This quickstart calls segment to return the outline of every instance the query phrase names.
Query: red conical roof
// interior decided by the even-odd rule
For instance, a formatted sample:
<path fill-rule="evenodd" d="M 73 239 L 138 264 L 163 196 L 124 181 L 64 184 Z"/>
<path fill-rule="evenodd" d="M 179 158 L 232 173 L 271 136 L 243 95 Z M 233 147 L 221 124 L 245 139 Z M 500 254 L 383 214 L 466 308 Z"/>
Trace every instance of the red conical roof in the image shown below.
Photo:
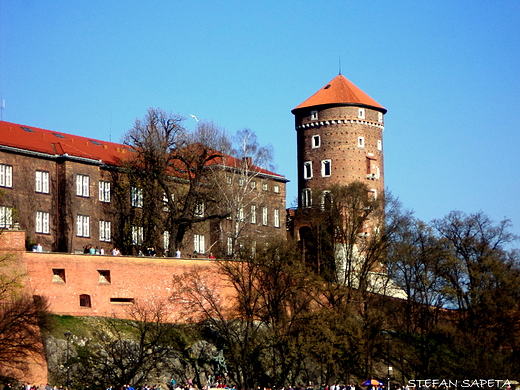
<path fill-rule="evenodd" d="M 340 74 L 313 95 L 291 111 L 294 113 L 297 109 L 326 105 L 358 105 L 370 107 L 385 113 L 388 111 L 378 103 L 341 74 Z"/>

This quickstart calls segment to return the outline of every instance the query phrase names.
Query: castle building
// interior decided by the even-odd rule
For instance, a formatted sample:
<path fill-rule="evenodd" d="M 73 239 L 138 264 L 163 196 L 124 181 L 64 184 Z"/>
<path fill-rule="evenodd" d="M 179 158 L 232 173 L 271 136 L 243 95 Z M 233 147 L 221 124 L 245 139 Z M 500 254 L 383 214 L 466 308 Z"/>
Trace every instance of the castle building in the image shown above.
<path fill-rule="evenodd" d="M 116 182 L 124 170 L 120 169 L 133 153 L 132 149 L 125 145 L 19 124 L 0 121 L 0 229 L 11 229 L 15 227 L 26 232 L 29 250 L 33 244 L 40 244 L 44 251 L 68 253 L 83 253 L 86 246 L 109 255 L 112 248 L 126 249 L 124 254 L 130 255 L 145 251 L 142 226 L 132 223 L 146 210 L 142 200 L 146 195 L 138 183 L 128 187 L 126 192 L 119 191 Z M 236 205 L 237 211 L 231 217 L 240 218 L 239 222 L 245 236 L 249 230 L 260 238 L 285 237 L 285 187 L 287 179 L 283 176 L 232 157 L 228 157 L 213 161 L 212 169 L 220 169 L 225 175 L 224 183 L 231 193 L 239 193 L 234 187 L 243 188 L 243 204 Z M 182 255 L 196 253 L 202 257 L 208 257 L 210 252 L 232 256 L 230 242 L 237 236 L 230 230 L 230 220 L 209 220 L 201 218 L 185 236 L 182 245 Z M 160 231 L 163 235 L 158 254 L 165 253 L 168 246 L 169 235 Z M 205 212 L 203 204 L 197 205 L 193 211 L 200 217 Z M 165 200 L 163 215 L 166 220 L 168 208 L 176 205 Z M 172 180 L 172 186 L 179 188 L 183 186 L 181 181 Z M 171 202 L 179 201 L 172 198 Z"/>
<path fill-rule="evenodd" d="M 297 132 L 298 168 L 298 181 L 299 207 L 307 207 L 320 200 L 312 199 L 312 190 L 326 191 L 334 184 L 344 185 L 357 181 L 365 182 L 376 195 L 384 190 L 383 146 L 384 114 L 388 111 L 342 75 L 340 74 L 309 98 L 292 110 L 295 117 L 295 127 Z"/>
<path fill-rule="evenodd" d="M 388 111 L 340 73 L 322 88 L 291 111 L 295 117 L 295 129 L 297 133 L 298 195 L 298 210 L 314 207 L 322 207 L 332 186 L 337 185 L 347 185 L 356 181 L 366 184 L 369 189 L 367 196 L 376 198 L 384 189 L 383 140 L 384 114 Z M 302 215 L 293 211 L 289 214 L 289 229 L 296 238 L 301 241 L 300 230 L 308 228 L 308 223 Z"/>

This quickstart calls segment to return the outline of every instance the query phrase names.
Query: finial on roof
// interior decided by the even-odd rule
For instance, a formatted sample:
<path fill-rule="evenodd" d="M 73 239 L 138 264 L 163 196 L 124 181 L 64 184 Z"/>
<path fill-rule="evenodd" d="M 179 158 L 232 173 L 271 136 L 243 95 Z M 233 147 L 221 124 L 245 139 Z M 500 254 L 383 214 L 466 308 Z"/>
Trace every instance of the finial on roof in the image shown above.
<path fill-rule="evenodd" d="M 343 74 L 341 72 L 341 58 L 339 55 L 339 75 Z"/>

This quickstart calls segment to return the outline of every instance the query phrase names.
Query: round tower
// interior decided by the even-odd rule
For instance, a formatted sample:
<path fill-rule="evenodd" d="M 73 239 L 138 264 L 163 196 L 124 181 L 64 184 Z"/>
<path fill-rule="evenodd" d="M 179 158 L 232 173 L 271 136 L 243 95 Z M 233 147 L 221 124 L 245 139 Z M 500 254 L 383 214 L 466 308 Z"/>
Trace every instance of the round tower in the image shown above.
<path fill-rule="evenodd" d="M 346 185 L 355 181 L 366 183 L 375 197 L 384 190 L 383 145 L 384 114 L 388 111 L 346 78 L 340 74 L 309 98 L 292 110 L 295 117 L 295 126 L 297 133 L 298 163 L 298 207 L 308 207 L 321 200 L 311 198 L 316 189 L 325 193 L 333 184 Z"/>

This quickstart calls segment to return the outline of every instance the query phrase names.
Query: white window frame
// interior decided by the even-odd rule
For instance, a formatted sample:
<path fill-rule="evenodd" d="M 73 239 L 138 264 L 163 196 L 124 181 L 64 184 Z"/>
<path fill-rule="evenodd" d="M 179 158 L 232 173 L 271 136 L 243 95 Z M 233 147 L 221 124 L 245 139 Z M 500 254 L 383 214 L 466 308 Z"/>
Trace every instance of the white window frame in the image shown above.
<path fill-rule="evenodd" d="M 364 137 L 360 136 L 359 135 L 358 140 L 357 146 L 360 148 L 364 148 L 365 146 L 365 142 Z"/>
<path fill-rule="evenodd" d="M 37 211 L 36 214 L 35 233 L 42 234 L 50 234 L 50 213 L 48 212 Z"/>
<path fill-rule="evenodd" d="M 0 164 L 0 187 L 12 188 L 12 177 L 13 169 L 12 165 Z"/>
<path fill-rule="evenodd" d="M 131 231 L 132 237 L 132 245 L 142 245 L 144 241 L 144 228 L 141 226 L 132 226 L 132 233 Z"/>
<path fill-rule="evenodd" d="M 111 223 L 110 221 L 106 221 L 100 220 L 99 223 L 99 240 L 102 241 L 107 242 L 111 242 Z"/>
<path fill-rule="evenodd" d="M 313 135 L 311 138 L 311 145 L 312 149 L 320 148 L 321 144 L 321 139 L 320 135 Z"/>
<path fill-rule="evenodd" d="M 170 233 L 168 230 L 164 230 L 166 231 L 163 231 L 163 244 L 164 252 L 167 253 L 169 247 L 170 237 Z"/>
<path fill-rule="evenodd" d="M 321 173 L 322 177 L 329 177 L 331 176 L 332 164 L 332 160 L 330 159 L 326 159 L 328 160 L 322 160 L 321 163 Z M 328 167 L 328 175 L 327 172 L 327 165 Z"/>
<path fill-rule="evenodd" d="M 327 196 L 331 196 L 331 191 L 329 190 L 324 190 L 322 191 L 321 202 L 321 209 L 324 210 L 325 208 L 325 203 Z M 331 202 L 332 204 L 332 200 L 331 198 Z"/>
<path fill-rule="evenodd" d="M 49 186 L 49 173 L 50 172 L 46 171 L 37 170 L 36 172 L 35 179 L 36 180 L 35 187 L 35 192 L 40 193 L 48 194 L 50 193 Z"/>
<path fill-rule="evenodd" d="M 313 120 L 318 120 L 318 111 L 316 110 L 312 110 L 311 112 L 310 119 Z"/>
<path fill-rule="evenodd" d="M 205 207 L 204 203 L 201 202 L 196 204 L 194 212 L 194 216 L 199 218 L 203 218 L 204 216 L 205 211 Z"/>
<path fill-rule="evenodd" d="M 7 229 L 12 227 L 13 223 L 13 207 L 9 206 L 0 206 L 0 228 L 3 229 Z"/>
<path fill-rule="evenodd" d="M 253 190 L 257 189 L 256 188 L 256 181 L 251 181 L 250 184 L 250 188 Z"/>
<path fill-rule="evenodd" d="M 305 163 L 304 161 L 303 173 L 303 177 L 305 180 L 312 179 L 313 175 L 312 168 L 312 161 L 306 161 Z"/>
<path fill-rule="evenodd" d="M 256 224 L 257 222 L 257 216 L 256 205 L 251 205 L 250 213 L 251 211 L 250 221 L 252 224 Z"/>
<path fill-rule="evenodd" d="M 90 216 L 78 214 L 76 220 L 76 235 L 79 237 L 90 237 Z"/>
<path fill-rule="evenodd" d="M 171 195 L 171 199 L 169 203 L 167 195 L 166 193 L 163 193 L 163 211 L 165 212 L 169 212 L 170 210 L 169 204 L 171 203 L 173 206 L 175 199 L 175 195 L 173 192 Z"/>
<path fill-rule="evenodd" d="M 267 226 L 268 224 L 268 208 L 264 206 L 263 208 L 262 206 L 262 224 L 263 226 Z"/>
<path fill-rule="evenodd" d="M 244 222 L 245 219 L 244 214 L 244 207 L 240 207 L 238 211 L 238 219 L 240 222 Z"/>
<path fill-rule="evenodd" d="M 86 197 L 90 197 L 90 177 L 87 175 L 81 174 L 77 174 L 76 177 L 76 194 L 77 196 Z"/>
<path fill-rule="evenodd" d="M 205 236 L 200 234 L 194 234 L 194 252 L 196 252 L 199 254 L 204 254 L 205 252 Z"/>
<path fill-rule="evenodd" d="M 273 188 L 273 192 L 276 193 L 280 193 L 280 186 L 278 185 L 274 185 Z"/>
<path fill-rule="evenodd" d="M 243 187 L 244 185 L 244 179 L 243 177 L 239 177 L 238 182 L 239 187 Z"/>
<path fill-rule="evenodd" d="M 230 236 L 228 236 L 227 239 L 227 255 L 232 255 L 233 253 L 233 238 Z"/>
<path fill-rule="evenodd" d="M 380 151 L 382 151 L 382 140 L 377 140 L 377 149 Z"/>
<path fill-rule="evenodd" d="M 378 122 L 382 123 L 383 121 L 383 114 L 382 112 L 378 112 Z"/>
<path fill-rule="evenodd" d="M 280 210 L 276 208 L 275 207 L 273 216 L 274 218 L 274 226 L 275 228 L 279 228 L 280 226 Z"/>
<path fill-rule="evenodd" d="M 142 188 L 132 186 L 131 189 L 131 205 L 132 207 L 141 208 L 143 207 L 143 195 Z"/>
<path fill-rule="evenodd" d="M 365 109 L 363 108 L 358 108 L 358 118 L 361 119 L 365 119 Z"/>
<path fill-rule="evenodd" d="M 262 190 L 264 191 L 268 191 L 268 184 L 267 182 L 263 182 L 262 185 Z"/>
<path fill-rule="evenodd" d="M 301 201 L 302 207 L 311 207 L 312 205 L 312 194 L 311 189 L 307 188 L 306 188 L 302 190 L 301 197 L 302 203 Z"/>
<path fill-rule="evenodd" d="M 99 181 L 99 201 L 106 203 L 110 203 L 111 201 L 111 183 L 108 181 Z"/>

